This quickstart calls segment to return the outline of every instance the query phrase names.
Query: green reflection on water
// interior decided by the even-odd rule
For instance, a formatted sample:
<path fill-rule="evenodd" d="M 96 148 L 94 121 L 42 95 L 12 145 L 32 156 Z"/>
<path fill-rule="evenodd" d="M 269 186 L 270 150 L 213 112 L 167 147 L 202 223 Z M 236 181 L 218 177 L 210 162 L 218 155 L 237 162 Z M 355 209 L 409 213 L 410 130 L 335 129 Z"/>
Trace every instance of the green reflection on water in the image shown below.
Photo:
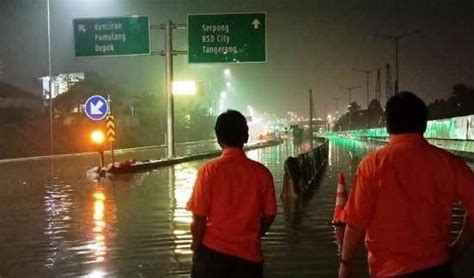
<path fill-rule="evenodd" d="M 336 136 L 330 136 L 329 139 L 332 142 L 337 145 L 340 149 L 350 151 L 352 152 L 352 154 L 360 157 L 367 153 L 369 149 L 368 143 L 348 138 Z"/>

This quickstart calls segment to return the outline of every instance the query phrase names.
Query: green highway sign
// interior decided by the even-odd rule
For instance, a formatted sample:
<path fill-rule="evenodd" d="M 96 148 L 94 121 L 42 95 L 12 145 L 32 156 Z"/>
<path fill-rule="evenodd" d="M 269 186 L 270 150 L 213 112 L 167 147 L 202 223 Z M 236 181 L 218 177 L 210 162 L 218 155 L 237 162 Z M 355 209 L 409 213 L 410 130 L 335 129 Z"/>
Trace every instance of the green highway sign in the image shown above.
<path fill-rule="evenodd" d="M 131 16 L 127 17 L 90 18 L 73 19 L 74 34 L 75 56 L 78 57 L 108 56 L 125 55 L 145 55 L 150 54 L 149 24 L 149 20 L 147 16 Z"/>
<path fill-rule="evenodd" d="M 263 11 L 258 13 L 241 13 L 219 14 L 192 14 L 188 15 L 188 63 L 215 63 L 266 62 L 266 15 Z"/>

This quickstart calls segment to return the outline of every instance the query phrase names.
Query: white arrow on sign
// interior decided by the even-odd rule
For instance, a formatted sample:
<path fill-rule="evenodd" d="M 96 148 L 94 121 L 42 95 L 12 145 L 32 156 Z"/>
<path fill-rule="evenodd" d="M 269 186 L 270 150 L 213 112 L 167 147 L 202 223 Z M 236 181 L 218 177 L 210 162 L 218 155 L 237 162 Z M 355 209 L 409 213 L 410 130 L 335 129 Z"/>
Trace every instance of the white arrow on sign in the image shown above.
<path fill-rule="evenodd" d="M 104 104 L 103 102 L 99 100 L 95 105 L 91 102 L 90 107 L 91 115 L 102 115 L 103 113 L 100 109 Z"/>
<path fill-rule="evenodd" d="M 260 24 L 262 23 L 256 18 L 256 20 L 255 18 L 251 24 L 254 26 L 254 29 L 258 29 Z"/>
<path fill-rule="evenodd" d="M 84 34 L 87 30 L 86 31 L 86 26 L 83 24 L 79 24 L 78 27 L 78 32 L 83 32 Z"/>

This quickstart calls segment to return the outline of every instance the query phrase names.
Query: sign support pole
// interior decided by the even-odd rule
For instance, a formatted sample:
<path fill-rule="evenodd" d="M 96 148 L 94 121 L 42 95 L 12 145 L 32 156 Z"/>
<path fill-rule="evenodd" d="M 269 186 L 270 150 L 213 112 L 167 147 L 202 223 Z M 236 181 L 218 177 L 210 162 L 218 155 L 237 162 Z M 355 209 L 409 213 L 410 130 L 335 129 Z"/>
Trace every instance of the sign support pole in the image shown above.
<path fill-rule="evenodd" d="M 168 159 L 175 158 L 174 132 L 174 101 L 172 92 L 173 72 L 173 59 L 172 36 L 172 24 L 171 20 L 167 20 L 165 24 L 165 43 L 166 77 L 167 105 L 167 141 Z"/>
<path fill-rule="evenodd" d="M 112 165 L 116 164 L 115 163 L 114 147 L 115 137 L 113 141 L 110 141 L 110 138 L 109 140 L 111 144 L 111 153 Z M 112 116 L 111 107 L 111 97 L 109 93 L 107 100 L 109 105 L 109 114 L 107 115 Z M 107 123 L 109 121 L 108 119 Z"/>
<path fill-rule="evenodd" d="M 48 74 L 49 74 L 48 78 L 49 100 L 49 104 L 50 138 L 50 155 L 54 155 L 54 121 L 53 98 L 52 91 L 53 87 L 52 80 L 52 49 L 51 44 L 52 46 L 51 17 L 51 13 L 50 0 L 47 0 L 47 7 L 48 39 Z"/>
<path fill-rule="evenodd" d="M 312 89 L 309 89 L 309 135 L 310 135 L 309 137 L 311 149 L 313 148 L 313 100 Z"/>

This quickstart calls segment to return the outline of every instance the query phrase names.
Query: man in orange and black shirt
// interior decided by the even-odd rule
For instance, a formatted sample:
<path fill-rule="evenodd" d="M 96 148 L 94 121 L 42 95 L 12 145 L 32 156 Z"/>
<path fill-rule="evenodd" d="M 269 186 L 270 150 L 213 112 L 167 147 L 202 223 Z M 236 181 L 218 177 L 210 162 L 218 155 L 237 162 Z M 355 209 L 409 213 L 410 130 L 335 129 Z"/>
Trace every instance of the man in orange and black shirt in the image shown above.
<path fill-rule="evenodd" d="M 462 160 L 447 152 L 428 143 L 423 137 L 427 124 L 427 108 L 423 101 L 410 92 L 403 92 L 389 99 L 386 105 L 387 127 L 390 137 L 388 145 L 365 158 L 358 167 L 352 190 L 344 211 L 344 219 L 347 224 L 344 239 L 339 278 L 351 277 L 353 256 L 364 235 L 368 251 L 369 269 L 372 277 L 438 277 L 447 278 L 452 277 L 451 262 L 453 254 L 474 242 L 474 174 Z M 450 233 L 453 203 L 460 201 L 466 212 L 462 231 L 455 242 L 451 244 Z"/>
<path fill-rule="evenodd" d="M 187 207 L 193 214 L 193 222 L 191 226 L 193 258 L 191 278 L 210 277 L 263 277 L 263 256 L 261 248 L 261 239 L 268 230 L 276 215 L 276 198 L 272 175 L 266 167 L 259 163 L 247 158 L 243 150 L 243 145 L 248 141 L 248 126 L 245 118 L 240 112 L 229 110 L 217 118 L 215 129 L 218 142 L 223 150 L 222 156 L 207 163 L 199 170 L 191 198 L 188 202 Z"/>

